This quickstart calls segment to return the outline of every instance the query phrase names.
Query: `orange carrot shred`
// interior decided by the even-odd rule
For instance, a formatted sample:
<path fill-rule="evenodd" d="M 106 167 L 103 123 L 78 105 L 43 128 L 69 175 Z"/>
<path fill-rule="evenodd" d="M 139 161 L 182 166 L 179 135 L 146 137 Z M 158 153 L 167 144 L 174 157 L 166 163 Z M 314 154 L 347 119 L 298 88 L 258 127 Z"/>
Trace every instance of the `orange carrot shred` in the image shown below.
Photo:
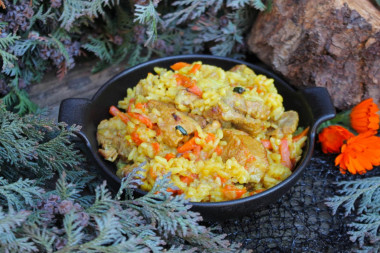
<path fill-rule="evenodd" d="M 222 151 L 221 147 L 219 146 L 218 145 L 215 149 L 215 152 L 219 155 L 221 155 Z"/>
<path fill-rule="evenodd" d="M 215 134 L 211 133 L 208 133 L 208 134 L 205 140 L 207 141 L 205 142 L 215 141 L 215 137 L 216 139 Z"/>
<path fill-rule="evenodd" d="M 156 131 L 156 135 L 159 136 L 161 135 L 161 130 L 156 123 L 154 124 L 153 125 L 153 130 L 155 130 Z"/>
<path fill-rule="evenodd" d="M 160 149 L 160 144 L 157 142 L 153 143 L 152 142 L 152 146 L 154 150 L 155 155 L 157 155 L 159 153 Z"/>
<path fill-rule="evenodd" d="M 154 168 L 150 168 L 149 173 L 150 177 L 154 179 L 156 179 L 158 175 L 157 174 L 153 169 Z"/>
<path fill-rule="evenodd" d="M 137 132 L 135 132 L 131 133 L 131 135 L 132 141 L 136 143 L 136 145 L 139 145 L 143 142 L 140 138 Z"/>
<path fill-rule="evenodd" d="M 226 198 L 230 200 L 237 199 L 241 198 L 243 194 L 247 192 L 247 190 L 245 188 L 241 189 L 236 187 L 233 185 L 226 185 L 222 190 L 223 193 Z"/>
<path fill-rule="evenodd" d="M 183 68 L 183 67 L 190 66 L 190 64 L 185 62 L 178 62 L 170 66 L 170 68 L 176 71 L 177 70 L 179 70 Z"/>
<path fill-rule="evenodd" d="M 197 72 L 201 67 L 201 64 L 194 64 L 193 66 L 188 73 L 188 74 L 192 74 Z"/>
<path fill-rule="evenodd" d="M 188 185 L 192 182 L 194 181 L 194 179 L 193 175 L 188 175 L 190 176 L 180 176 L 180 180 Z"/>
<path fill-rule="evenodd" d="M 129 120 L 128 116 L 124 113 L 122 113 L 119 109 L 114 106 L 111 106 L 109 110 L 109 113 L 114 116 L 118 116 L 125 124 L 127 124 Z"/>
<path fill-rule="evenodd" d="M 195 84 L 187 88 L 187 92 L 188 91 L 202 98 L 203 94 L 202 90 L 196 85 Z"/>
<path fill-rule="evenodd" d="M 175 74 L 174 76 L 176 79 L 177 84 L 179 85 L 187 88 L 192 86 L 195 85 L 195 81 L 194 81 L 190 78 L 184 75 L 180 74 Z"/>
<path fill-rule="evenodd" d="M 135 108 L 143 110 L 145 110 L 146 104 L 147 103 L 142 104 L 144 103 L 136 103 L 135 106 Z"/>
<path fill-rule="evenodd" d="M 286 139 L 282 139 L 280 145 L 281 163 L 285 166 L 291 169 L 292 169 L 292 164 L 290 158 L 290 154 L 288 142 Z"/>
<path fill-rule="evenodd" d="M 195 138 L 197 137 L 194 137 L 192 138 L 181 146 L 177 148 L 177 152 L 180 153 L 184 153 L 184 152 L 192 150 L 198 146 L 195 142 Z"/>
<path fill-rule="evenodd" d="M 308 127 L 304 129 L 301 133 L 293 137 L 293 142 L 297 142 L 299 140 L 303 137 L 307 135 L 308 132 L 310 127 L 308 125 Z"/>
<path fill-rule="evenodd" d="M 138 120 L 144 124 L 149 128 L 151 129 L 153 128 L 153 124 L 150 119 L 146 116 L 138 113 L 128 112 L 128 115 Z"/>
<path fill-rule="evenodd" d="M 171 159 L 176 157 L 175 154 L 171 153 L 169 153 L 165 155 L 165 159 L 168 161 Z"/>
<path fill-rule="evenodd" d="M 129 101 L 128 108 L 127 107 L 127 112 L 131 112 L 131 107 L 134 102 L 135 102 L 135 98 L 131 98 Z"/>
<path fill-rule="evenodd" d="M 214 178 L 219 178 L 222 184 L 226 183 L 227 181 L 227 179 L 219 175 L 218 175 Z"/>
<path fill-rule="evenodd" d="M 271 143 L 270 140 L 264 139 L 262 139 L 261 142 L 265 148 L 270 150 L 271 149 L 273 148 Z"/>

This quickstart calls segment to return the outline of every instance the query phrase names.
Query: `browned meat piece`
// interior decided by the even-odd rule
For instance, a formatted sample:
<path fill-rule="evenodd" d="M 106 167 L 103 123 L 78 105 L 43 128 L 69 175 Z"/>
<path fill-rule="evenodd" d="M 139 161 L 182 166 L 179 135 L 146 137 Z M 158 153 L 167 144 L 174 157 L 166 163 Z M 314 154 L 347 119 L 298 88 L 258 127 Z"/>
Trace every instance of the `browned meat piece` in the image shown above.
<path fill-rule="evenodd" d="M 278 128 L 268 133 L 269 135 L 273 135 L 281 137 L 284 135 L 293 134 L 296 130 L 298 125 L 299 119 L 298 113 L 295 111 L 289 110 L 291 111 L 285 111 L 281 116 L 277 122 L 278 126 Z"/>
<path fill-rule="evenodd" d="M 232 108 L 227 105 L 220 102 L 219 105 L 215 106 L 208 110 L 203 113 L 203 116 L 207 118 L 215 119 L 220 121 L 231 122 L 235 127 L 245 131 L 252 135 L 257 135 L 263 128 L 263 122 L 259 119 L 254 119 L 250 117 L 246 117 L 242 114 L 236 111 Z M 222 108 L 227 108 L 224 112 Z"/>
<path fill-rule="evenodd" d="M 224 162 L 225 161 L 233 157 L 243 166 L 247 169 L 251 176 L 251 182 L 258 183 L 264 176 L 269 167 L 269 163 L 267 157 L 267 153 L 265 148 L 260 141 L 253 138 L 244 132 L 238 130 L 232 129 L 224 129 L 223 132 L 224 136 L 223 138 L 227 143 L 223 150 L 221 155 Z"/>
<path fill-rule="evenodd" d="M 102 148 L 98 150 L 106 159 L 110 161 L 114 161 L 118 156 L 125 157 L 129 157 L 128 156 L 133 147 L 128 144 L 124 139 L 126 128 L 125 130 L 125 125 L 118 117 L 114 117 L 109 120 L 104 120 L 99 124 L 97 134 L 97 139 L 99 144 Z"/>
<path fill-rule="evenodd" d="M 206 127 L 206 126 L 208 123 L 206 119 L 202 116 L 194 114 L 188 114 L 188 116 L 195 120 L 201 127 L 202 128 Z"/>
<path fill-rule="evenodd" d="M 243 98 L 240 94 L 233 93 L 231 96 L 225 96 L 222 101 L 230 107 L 234 109 L 238 112 L 243 114 L 244 115 L 248 115 L 252 117 L 252 118 L 259 119 L 267 120 L 270 114 L 270 111 L 267 106 L 265 106 L 262 102 L 258 101 L 248 101 Z"/>
<path fill-rule="evenodd" d="M 175 100 L 177 104 L 181 104 L 189 108 L 193 108 L 193 102 L 196 100 L 200 99 L 198 96 L 190 92 L 185 89 L 181 90 L 177 93 Z"/>
<path fill-rule="evenodd" d="M 161 116 L 159 117 L 154 116 L 151 112 L 149 116 L 153 123 L 157 123 L 158 127 L 160 128 L 163 135 L 163 142 L 172 147 L 177 147 L 179 142 L 183 140 L 188 137 L 183 135 L 176 130 L 176 126 L 180 125 L 181 127 L 185 129 L 188 135 L 192 134 L 196 129 L 199 124 L 195 120 L 183 113 L 177 110 L 174 105 L 154 100 L 150 100 L 147 104 L 150 111 L 154 108 L 160 112 Z"/>

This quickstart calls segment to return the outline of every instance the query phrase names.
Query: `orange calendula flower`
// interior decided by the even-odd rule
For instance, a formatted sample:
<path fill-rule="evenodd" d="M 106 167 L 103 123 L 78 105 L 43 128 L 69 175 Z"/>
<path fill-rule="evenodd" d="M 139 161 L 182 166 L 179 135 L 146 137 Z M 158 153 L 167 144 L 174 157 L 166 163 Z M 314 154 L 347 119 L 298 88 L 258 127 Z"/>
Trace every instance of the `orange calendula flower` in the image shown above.
<path fill-rule="evenodd" d="M 354 136 L 354 134 L 350 132 L 350 131 L 343 127 L 338 125 L 333 125 L 325 128 L 319 133 L 318 138 L 322 146 L 322 151 L 327 154 L 328 153 L 339 153 L 343 144 L 344 141 Z"/>
<path fill-rule="evenodd" d="M 380 119 L 378 114 L 377 113 L 379 110 L 378 106 L 374 103 L 372 98 L 370 98 L 363 101 L 357 105 L 353 108 L 350 114 L 350 120 L 352 128 L 359 133 L 363 133 L 369 131 L 370 131 L 374 134 L 376 133 L 379 128 Z"/>
<path fill-rule="evenodd" d="M 341 154 L 338 155 L 335 160 L 335 165 L 340 167 L 341 174 L 345 174 L 347 170 L 353 174 L 363 174 L 370 170 L 375 166 L 380 165 L 380 137 L 374 136 L 372 132 L 369 131 L 365 133 L 362 133 L 347 140 L 347 142 L 342 146 L 341 150 Z"/>

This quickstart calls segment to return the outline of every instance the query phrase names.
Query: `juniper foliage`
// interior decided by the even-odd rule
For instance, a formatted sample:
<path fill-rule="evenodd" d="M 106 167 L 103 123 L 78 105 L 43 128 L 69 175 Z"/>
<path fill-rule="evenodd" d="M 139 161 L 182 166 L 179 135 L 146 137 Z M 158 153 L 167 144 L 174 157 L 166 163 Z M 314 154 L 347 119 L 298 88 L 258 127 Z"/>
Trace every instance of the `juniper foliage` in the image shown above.
<path fill-rule="evenodd" d="M 79 130 L 79 126 L 73 126 L 67 127 L 65 123 L 54 124 L 52 120 L 44 119 L 41 115 L 28 115 L 21 117 L 6 110 L 4 104 L 0 102 L 0 164 L 1 168 L 0 172 L 8 179 L 16 180 L 21 177 L 26 177 L 33 173 L 37 179 L 42 181 L 53 177 L 55 172 L 78 166 L 83 159 L 74 148 L 74 144 L 69 142 L 69 138 L 73 136 Z"/>
<path fill-rule="evenodd" d="M 225 237 L 200 224 L 202 219 L 199 213 L 191 211 L 188 201 L 182 196 L 172 196 L 166 189 L 174 186 L 169 183 L 169 174 L 157 181 L 151 192 L 139 198 L 134 198 L 133 190 L 141 184 L 139 173 L 143 164 L 138 167 L 123 180 L 118 192 L 114 194 L 108 190 L 105 182 L 101 182 L 91 171 L 84 169 L 85 162 L 71 139 L 79 127 L 55 123 L 45 119 L 40 115 L 29 114 L 22 117 L 6 110 L 4 104 L 0 104 L 0 252 L 159 252 L 163 251 L 174 252 L 214 251 L 223 252 L 235 252 L 239 250 L 239 244 L 230 244 Z"/>
<path fill-rule="evenodd" d="M 333 215 L 337 212 L 339 208 L 343 208 L 345 216 L 347 216 L 355 211 L 356 215 L 355 220 L 348 225 L 351 229 L 348 233 L 350 236 L 350 240 L 354 242 L 358 242 L 360 247 L 365 247 L 367 243 L 371 244 L 371 249 L 374 253 L 380 250 L 380 177 L 370 177 L 349 181 L 343 181 L 335 183 L 340 188 L 335 196 L 331 197 L 326 200 L 326 205 L 332 209 Z"/>
<path fill-rule="evenodd" d="M 41 81 L 46 72 L 55 70 L 58 78 L 63 78 L 68 71 L 74 67 L 77 59 L 94 56 L 99 59 L 93 72 L 101 70 L 106 67 L 124 61 L 127 66 L 132 66 L 156 56 L 163 56 L 188 53 L 207 53 L 238 58 L 244 57 L 246 46 L 243 38 L 247 32 L 257 10 L 263 10 L 270 5 L 270 1 L 258 0 L 233 0 L 191 1 L 187 0 L 167 1 L 149 0 L 145 1 L 133 0 L 128 1 L 110 0 L 69 0 L 35 1 L 23 0 L 13 1 L 5 0 L 0 2 L 0 54 L 2 61 L 0 76 L 0 94 L 8 108 L 21 114 L 35 111 L 36 107 L 28 98 L 25 88 L 33 83 Z"/>
<path fill-rule="evenodd" d="M 189 210 L 189 207 L 183 197 L 173 197 L 165 190 L 170 186 L 168 175 L 158 181 L 154 187 L 158 194 L 149 194 L 137 199 L 117 199 L 108 191 L 104 183 L 96 188 L 97 196 L 94 201 L 83 205 L 76 201 L 79 190 L 74 188 L 73 182 L 68 182 L 65 173 L 62 173 L 56 185 L 55 190 L 44 195 L 39 205 L 24 205 L 32 211 L 21 211 L 17 213 L 11 210 L 7 213 L 2 210 L 0 212 L 0 231 L 2 235 L 0 239 L 0 248 L 5 251 L 28 252 L 119 252 L 123 251 L 132 252 L 159 252 L 168 248 L 170 252 L 192 252 L 196 249 L 203 252 L 216 250 L 220 252 L 234 252 L 239 249 L 239 245 L 230 243 L 224 239 L 225 235 L 214 234 L 211 229 L 198 224 L 201 219 L 200 215 Z M 30 220 L 27 216 L 40 211 L 39 219 Z M 122 184 L 120 191 L 124 191 L 128 185 Z M 182 242 L 178 244 L 178 238 L 182 238 Z M 67 189 L 72 189 L 68 195 Z M 137 175 L 132 173 L 131 177 Z"/>

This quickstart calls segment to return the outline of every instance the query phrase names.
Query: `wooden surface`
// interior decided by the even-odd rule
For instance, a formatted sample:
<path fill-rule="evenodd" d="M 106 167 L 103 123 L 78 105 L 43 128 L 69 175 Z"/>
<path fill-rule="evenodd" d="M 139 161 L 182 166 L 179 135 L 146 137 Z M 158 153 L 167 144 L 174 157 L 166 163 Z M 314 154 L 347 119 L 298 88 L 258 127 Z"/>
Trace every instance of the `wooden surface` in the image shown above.
<path fill-rule="evenodd" d="M 54 72 L 48 73 L 41 82 L 32 86 L 29 92 L 31 100 L 41 107 L 48 110 L 48 117 L 57 121 L 59 109 L 61 101 L 67 98 L 91 98 L 100 87 L 107 81 L 112 78 L 112 77 L 126 68 L 124 64 L 115 65 L 95 74 L 91 73 L 92 66 L 95 64 L 95 60 L 83 63 L 79 63 L 74 69 L 70 70 L 66 76 L 61 81 L 57 78 Z"/>

